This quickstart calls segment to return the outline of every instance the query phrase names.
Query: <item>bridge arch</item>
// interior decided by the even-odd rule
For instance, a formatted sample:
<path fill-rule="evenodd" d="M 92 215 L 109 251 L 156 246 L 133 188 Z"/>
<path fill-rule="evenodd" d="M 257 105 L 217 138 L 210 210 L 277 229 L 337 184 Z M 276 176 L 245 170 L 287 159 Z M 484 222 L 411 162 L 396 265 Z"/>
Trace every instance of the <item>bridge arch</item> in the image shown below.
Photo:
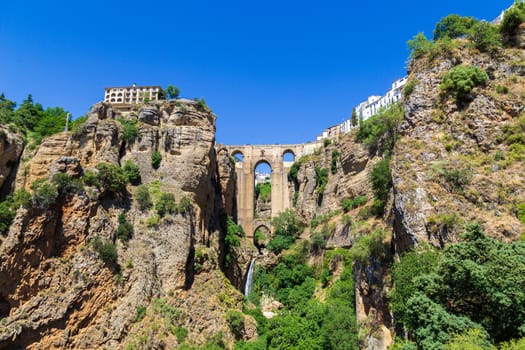
<path fill-rule="evenodd" d="M 229 150 L 229 154 L 237 159 L 235 168 L 236 173 L 237 201 L 237 213 L 238 223 L 241 224 L 246 233 L 253 238 L 256 228 L 260 227 L 257 223 L 254 216 L 255 194 L 255 168 L 262 163 L 267 163 L 271 169 L 271 216 L 273 217 L 292 206 L 290 192 L 287 176 L 291 166 L 296 158 L 304 155 L 313 153 L 315 149 L 323 146 L 321 141 L 302 144 L 278 145 L 271 145 L 217 146 L 217 150 L 224 146 Z M 294 160 L 284 159 L 285 155 L 292 155 Z M 269 228 L 269 224 L 265 226 Z"/>

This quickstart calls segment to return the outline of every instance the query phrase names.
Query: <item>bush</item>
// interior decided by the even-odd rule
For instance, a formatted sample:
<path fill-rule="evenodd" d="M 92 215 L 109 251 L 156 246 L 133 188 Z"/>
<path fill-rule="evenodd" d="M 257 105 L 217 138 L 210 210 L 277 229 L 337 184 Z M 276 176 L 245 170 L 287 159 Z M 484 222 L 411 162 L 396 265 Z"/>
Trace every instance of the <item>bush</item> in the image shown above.
<path fill-rule="evenodd" d="M 162 160 L 162 157 L 159 151 L 155 151 L 152 153 L 151 160 L 151 164 L 154 169 L 158 169 Z"/>
<path fill-rule="evenodd" d="M 371 182 L 373 191 L 376 198 L 383 201 L 386 201 L 389 192 L 392 185 L 392 181 L 390 169 L 390 158 L 385 158 L 374 165 L 371 172 L 370 177 Z"/>
<path fill-rule="evenodd" d="M 188 333 L 188 331 L 186 328 L 182 327 L 174 327 L 173 332 L 173 333 L 176 337 L 179 344 L 183 342 L 184 342 L 187 337 Z"/>
<path fill-rule="evenodd" d="M 80 180 L 72 178 L 68 174 L 62 173 L 57 173 L 53 175 L 51 182 L 52 182 L 56 187 L 59 192 L 64 193 L 79 193 L 83 191 L 83 186 Z"/>
<path fill-rule="evenodd" d="M 139 135 L 139 131 L 137 125 L 136 126 L 137 122 L 136 120 L 124 120 L 123 118 L 119 118 L 118 121 L 122 124 L 123 128 L 123 138 L 125 142 L 129 143 L 131 142 Z"/>
<path fill-rule="evenodd" d="M 118 257 L 116 247 L 112 242 L 103 242 L 99 236 L 95 236 L 92 241 L 92 246 L 102 260 L 107 264 L 116 264 Z"/>
<path fill-rule="evenodd" d="M 525 20 L 525 3 L 521 2 L 516 2 L 512 7 L 505 12 L 504 16 L 499 28 L 502 36 L 505 43 L 512 44 L 513 37 L 516 35 L 518 28 Z"/>
<path fill-rule="evenodd" d="M 348 212 L 349 210 L 354 209 L 364 204 L 368 201 L 368 197 L 366 196 L 358 196 L 352 199 L 346 198 L 342 200 L 341 205 L 343 209 L 344 212 Z"/>
<path fill-rule="evenodd" d="M 403 89 L 403 94 L 404 98 L 408 98 L 413 92 L 415 88 L 416 82 L 416 81 L 414 78 L 406 83 Z"/>
<path fill-rule="evenodd" d="M 50 205 L 54 204 L 56 199 L 58 195 L 57 189 L 55 185 L 50 183 L 46 179 L 41 179 L 35 181 L 32 186 L 33 192 L 32 201 L 33 199 L 33 205 L 39 208 L 44 209 L 48 208 Z"/>
<path fill-rule="evenodd" d="M 259 182 L 255 187 L 255 195 L 256 199 L 261 201 L 264 202 L 269 202 L 271 199 L 271 182 Z"/>
<path fill-rule="evenodd" d="M 385 109 L 382 109 L 375 115 L 362 122 L 356 135 L 356 141 L 361 142 L 368 146 L 371 151 L 382 150 L 386 150 L 388 152 L 393 148 L 398 136 L 398 126 L 404 117 L 404 113 L 402 105 L 400 103 L 396 103 Z"/>
<path fill-rule="evenodd" d="M 123 167 L 124 173 L 128 182 L 133 185 L 136 186 L 140 184 L 141 182 L 141 175 L 138 166 L 132 161 L 131 160 L 127 160 L 124 165 Z"/>
<path fill-rule="evenodd" d="M 498 28 L 490 23 L 485 21 L 477 22 L 473 27 L 468 37 L 475 45 L 478 50 L 482 52 L 494 53 L 501 47 L 500 36 L 499 38 Z"/>
<path fill-rule="evenodd" d="M 496 88 L 496 92 L 499 94 L 507 94 L 509 90 L 507 89 L 509 88 L 503 85 L 497 85 Z"/>
<path fill-rule="evenodd" d="M 304 228 L 293 210 L 287 209 L 273 218 L 271 222 L 274 229 L 274 238 L 269 243 L 267 248 L 277 253 L 285 249 L 288 249 L 299 236 L 303 232 Z"/>
<path fill-rule="evenodd" d="M 331 168 L 331 172 L 332 174 L 336 174 L 337 172 L 337 161 L 339 154 L 338 150 L 334 150 L 332 151 Z"/>
<path fill-rule="evenodd" d="M 144 319 L 146 315 L 147 309 L 145 306 L 136 306 L 136 311 L 135 322 L 139 322 L 143 320 Z"/>
<path fill-rule="evenodd" d="M 98 187 L 100 186 L 100 182 L 98 181 L 97 174 L 90 170 L 87 170 L 84 174 L 82 178 L 83 181 L 86 186 L 91 186 Z"/>
<path fill-rule="evenodd" d="M 316 183 L 316 193 L 321 197 L 324 192 L 326 186 L 328 181 L 328 169 L 315 165 Z"/>
<path fill-rule="evenodd" d="M 192 202 L 190 198 L 186 196 L 183 196 L 180 200 L 177 209 L 178 213 L 183 214 L 185 214 L 191 207 L 192 206 Z"/>
<path fill-rule="evenodd" d="M 234 335 L 237 340 L 242 339 L 242 337 L 244 330 L 244 317 L 242 313 L 238 311 L 232 310 L 231 310 L 226 313 L 226 318 L 228 322 L 230 329 Z"/>
<path fill-rule="evenodd" d="M 241 225 L 235 223 L 232 217 L 228 216 L 226 219 L 226 231 L 224 239 L 225 260 L 226 266 L 230 266 L 229 265 L 235 253 L 234 248 L 240 246 L 240 238 L 245 236 L 245 234 Z"/>
<path fill-rule="evenodd" d="M 127 242 L 133 235 L 134 230 L 132 225 L 127 220 L 125 214 L 121 213 L 118 217 L 118 221 L 119 225 L 117 229 L 117 237 L 121 240 L 125 242 Z"/>
<path fill-rule="evenodd" d="M 289 171 L 288 176 L 288 180 L 291 181 L 297 182 L 297 177 L 299 169 L 302 164 L 302 161 L 295 161 L 292 165 Z"/>
<path fill-rule="evenodd" d="M 12 195 L 8 195 L 4 201 L 0 202 L 0 233 L 4 235 L 7 233 L 16 215 L 17 209 L 21 207 L 28 207 L 31 202 L 31 195 L 24 190 L 19 190 Z"/>
<path fill-rule="evenodd" d="M 108 192 L 110 194 L 114 194 L 125 193 L 126 189 L 127 179 L 123 169 L 117 165 L 108 163 L 99 163 L 96 167 L 98 171 L 97 178 L 98 182 L 104 191 Z"/>
<path fill-rule="evenodd" d="M 410 58 L 413 59 L 421 57 L 429 52 L 433 48 L 433 43 L 427 39 L 425 35 L 421 31 L 411 40 L 407 41 L 410 51 Z"/>
<path fill-rule="evenodd" d="M 167 213 L 172 214 L 176 212 L 176 208 L 177 208 L 174 195 L 171 193 L 161 193 L 160 197 L 155 207 L 159 216 L 162 217 Z"/>
<path fill-rule="evenodd" d="M 139 209 L 142 211 L 148 210 L 152 208 L 153 204 L 149 190 L 147 185 L 142 185 L 138 186 L 135 193 L 135 197 L 137 201 Z"/>
<path fill-rule="evenodd" d="M 331 140 L 327 138 L 326 137 L 323 141 L 324 147 L 328 147 L 331 143 Z"/>
<path fill-rule="evenodd" d="M 454 67 L 445 74 L 439 87 L 448 94 L 453 94 L 458 102 L 463 101 L 466 99 L 474 87 L 484 85 L 488 79 L 488 75 L 484 70 L 474 66 L 464 66 L 460 65 Z"/>

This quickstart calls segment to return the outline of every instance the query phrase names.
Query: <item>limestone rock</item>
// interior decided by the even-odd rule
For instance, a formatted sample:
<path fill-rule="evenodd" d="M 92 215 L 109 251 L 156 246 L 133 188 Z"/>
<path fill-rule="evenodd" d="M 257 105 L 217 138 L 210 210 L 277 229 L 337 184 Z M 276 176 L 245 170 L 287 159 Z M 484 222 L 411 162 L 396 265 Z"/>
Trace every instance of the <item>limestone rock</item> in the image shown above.
<path fill-rule="evenodd" d="M 8 184 L 10 178 L 15 171 L 24 148 L 24 144 L 22 136 L 9 130 L 9 129 L 3 126 L 0 126 L 0 189 L 3 189 L 4 184 Z"/>

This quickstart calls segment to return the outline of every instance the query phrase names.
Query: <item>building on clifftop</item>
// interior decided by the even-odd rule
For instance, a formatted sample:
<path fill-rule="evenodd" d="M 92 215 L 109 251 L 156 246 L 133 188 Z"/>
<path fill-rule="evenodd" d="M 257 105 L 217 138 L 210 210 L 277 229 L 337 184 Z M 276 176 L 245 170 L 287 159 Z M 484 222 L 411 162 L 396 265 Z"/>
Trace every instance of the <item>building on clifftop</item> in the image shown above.
<path fill-rule="evenodd" d="M 105 88 L 104 102 L 115 104 L 133 104 L 142 103 L 159 100 L 159 95 L 163 89 L 159 86 L 138 86 L 134 83 L 132 86 L 120 87 L 109 87 Z"/>

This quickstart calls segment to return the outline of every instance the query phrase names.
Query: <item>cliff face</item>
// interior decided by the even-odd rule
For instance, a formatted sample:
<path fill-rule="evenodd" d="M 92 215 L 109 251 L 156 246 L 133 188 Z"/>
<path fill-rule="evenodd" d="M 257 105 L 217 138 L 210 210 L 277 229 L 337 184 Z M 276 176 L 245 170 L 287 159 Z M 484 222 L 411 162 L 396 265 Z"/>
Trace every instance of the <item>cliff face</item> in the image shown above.
<path fill-rule="evenodd" d="M 8 127 L 0 126 L 0 191 L 1 189 L 0 195 L 5 195 L 10 192 L 10 188 L 11 183 L 14 179 L 18 165 L 24 146 L 23 138 L 18 134 L 10 131 Z"/>
<path fill-rule="evenodd" d="M 93 171 L 98 163 L 121 165 L 131 159 L 138 167 L 143 184 L 147 186 L 155 203 L 162 193 L 172 193 L 177 201 L 184 197 L 191 201 L 186 209 L 159 218 L 153 209 L 140 210 L 135 198 L 136 188 L 128 184 L 124 193 L 108 195 L 94 185 L 74 190 L 59 190 L 48 205 L 19 209 L 16 218 L 0 248 L 0 310 L 1 314 L 0 347 L 63 348 L 122 348 L 127 344 L 138 344 L 150 348 L 173 347 L 184 340 L 183 334 L 188 332 L 193 342 L 202 343 L 208 337 L 222 331 L 229 337 L 224 315 L 229 308 L 239 309 L 243 296 L 230 285 L 218 267 L 221 255 L 218 212 L 233 210 L 222 205 L 233 202 L 231 188 L 223 192 L 219 186 L 228 187 L 228 167 L 223 164 L 218 167 L 214 149 L 215 115 L 192 101 L 179 100 L 160 103 L 125 112 L 112 109 L 109 105 L 98 104 L 93 107 L 82 129 L 72 133 L 61 133 L 44 140 L 32 158 L 20 166 L 16 182 L 18 187 L 30 190 L 37 179 L 48 179 L 59 173 L 66 173 L 74 179 Z M 118 257 L 116 261 L 103 261 L 94 247 L 94 241 L 115 242 Z M 130 241 L 117 240 L 120 213 L 134 228 Z M 125 139 L 125 127 L 130 124 L 137 126 L 137 136 Z M 157 152 L 163 157 L 157 170 L 152 167 L 152 155 Z"/>
<path fill-rule="evenodd" d="M 525 66 L 524 50 L 516 49 L 501 50 L 496 57 L 480 53 L 465 45 L 448 56 L 431 61 L 427 58 L 413 61 L 410 70 L 409 81 L 414 84 L 414 90 L 405 100 L 405 119 L 401 126 L 401 137 L 393 152 L 392 167 L 395 196 L 396 227 L 400 246 L 427 241 L 437 246 L 456 241 L 466 222 L 479 221 L 489 235 L 505 239 L 515 239 L 522 233 L 523 227 L 517 217 L 517 204 L 525 202 L 523 143 L 524 126 L 523 101 Z M 475 88 L 464 102 L 458 103 L 451 97 L 445 96 L 439 87 L 444 74 L 453 67 L 461 64 L 476 66 L 485 70 L 489 76 L 488 85 Z"/>

